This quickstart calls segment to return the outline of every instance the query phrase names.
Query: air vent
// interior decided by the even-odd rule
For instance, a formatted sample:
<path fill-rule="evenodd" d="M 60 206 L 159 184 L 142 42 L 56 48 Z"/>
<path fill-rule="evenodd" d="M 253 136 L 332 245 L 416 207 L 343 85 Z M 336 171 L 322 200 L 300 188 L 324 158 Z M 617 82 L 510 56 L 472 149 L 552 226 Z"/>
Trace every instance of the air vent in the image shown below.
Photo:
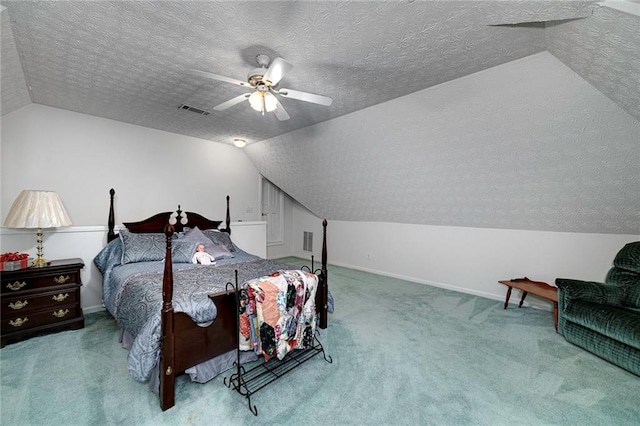
<path fill-rule="evenodd" d="M 312 232 L 304 231 L 303 240 L 303 251 L 313 252 L 313 234 Z"/>
<path fill-rule="evenodd" d="M 193 107 L 183 104 L 181 105 L 180 105 L 179 109 L 184 110 L 185 110 L 196 113 L 202 115 L 206 116 L 210 115 L 210 112 L 206 111 Z"/>

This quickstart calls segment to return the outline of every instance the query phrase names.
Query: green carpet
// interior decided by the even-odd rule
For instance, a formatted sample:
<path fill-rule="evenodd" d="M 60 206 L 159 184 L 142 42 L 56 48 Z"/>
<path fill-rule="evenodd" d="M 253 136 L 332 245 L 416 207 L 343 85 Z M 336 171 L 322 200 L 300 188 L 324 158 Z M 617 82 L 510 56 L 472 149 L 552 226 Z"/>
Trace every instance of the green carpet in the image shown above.
<path fill-rule="evenodd" d="M 177 383 L 176 406 L 162 413 L 157 396 L 129 377 L 126 368 L 127 351 L 120 347 L 116 325 L 106 312 L 87 315 L 85 329 L 51 334 L 7 346 L 0 351 L 1 395 L 1 425 L 95 425 L 112 424 L 137 425 L 332 424 L 511 425 L 628 425 L 640 422 L 640 378 L 572 345 L 554 331 L 551 312 L 512 306 L 504 311 L 502 302 L 330 265 L 330 285 L 337 309 L 329 318 L 329 327 L 320 337 L 333 361 L 330 365 L 318 356 L 254 395 L 252 401 L 260 411 L 257 418 L 249 412 L 245 398 L 224 386 L 221 376 L 205 384 L 191 383 L 182 375 Z M 302 259 L 286 258 L 286 262 L 303 265 Z"/>

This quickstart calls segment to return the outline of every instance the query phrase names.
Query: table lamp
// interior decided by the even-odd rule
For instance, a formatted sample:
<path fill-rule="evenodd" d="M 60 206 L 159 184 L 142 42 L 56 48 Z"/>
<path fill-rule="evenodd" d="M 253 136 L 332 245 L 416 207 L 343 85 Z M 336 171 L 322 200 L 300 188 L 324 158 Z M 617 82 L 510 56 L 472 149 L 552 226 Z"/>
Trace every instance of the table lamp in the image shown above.
<path fill-rule="evenodd" d="M 41 267 L 46 266 L 51 262 L 43 257 L 43 246 L 42 248 L 43 237 L 42 228 L 53 228 L 67 226 L 71 226 L 71 221 L 66 211 L 58 194 L 54 191 L 32 190 L 23 190 L 18 196 L 14 202 L 4 222 L 4 227 L 13 228 L 37 229 L 37 257 L 34 261 L 32 267 Z"/>

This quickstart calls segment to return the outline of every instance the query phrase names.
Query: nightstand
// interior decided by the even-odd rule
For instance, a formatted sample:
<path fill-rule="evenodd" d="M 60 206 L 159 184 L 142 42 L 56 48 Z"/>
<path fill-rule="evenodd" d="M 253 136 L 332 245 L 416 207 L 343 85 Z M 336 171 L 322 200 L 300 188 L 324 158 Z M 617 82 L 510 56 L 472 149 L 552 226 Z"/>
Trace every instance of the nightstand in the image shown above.
<path fill-rule="evenodd" d="M 2 272 L 0 276 L 1 283 L 0 296 L 1 304 L 0 308 L 1 322 L 0 327 L 2 348 L 8 343 L 17 342 L 46 331 L 57 331 L 84 328 L 84 319 L 81 304 L 80 289 L 82 285 L 80 271 L 85 266 L 81 258 L 53 260 L 49 266 L 38 268 L 26 268 L 18 270 Z"/>

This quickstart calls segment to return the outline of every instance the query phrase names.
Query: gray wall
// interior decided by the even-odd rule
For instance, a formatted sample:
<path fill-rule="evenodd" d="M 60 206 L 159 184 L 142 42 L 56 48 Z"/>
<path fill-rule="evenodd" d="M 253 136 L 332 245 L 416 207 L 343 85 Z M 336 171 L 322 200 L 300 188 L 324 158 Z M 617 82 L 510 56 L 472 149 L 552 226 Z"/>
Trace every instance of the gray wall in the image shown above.
<path fill-rule="evenodd" d="M 502 65 L 314 126 L 248 146 L 245 151 L 261 173 L 316 215 L 333 220 L 382 222 L 569 232 L 640 234 L 640 179 L 638 165 L 640 157 L 640 123 L 549 53 L 545 52 Z"/>

